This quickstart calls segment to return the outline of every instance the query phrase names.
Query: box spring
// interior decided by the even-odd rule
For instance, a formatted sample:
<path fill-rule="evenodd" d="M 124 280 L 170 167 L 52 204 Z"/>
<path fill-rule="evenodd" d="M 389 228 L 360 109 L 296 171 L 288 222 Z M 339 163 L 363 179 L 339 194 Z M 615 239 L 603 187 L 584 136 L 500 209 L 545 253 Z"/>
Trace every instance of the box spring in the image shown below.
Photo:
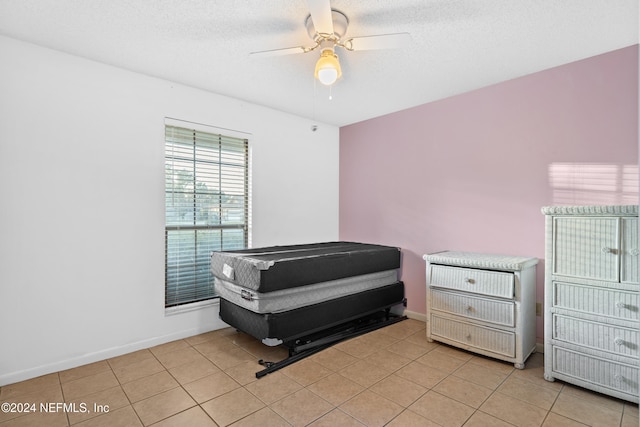
<path fill-rule="evenodd" d="M 216 277 L 214 283 L 216 294 L 230 302 L 257 313 L 276 313 L 290 310 L 310 305 L 375 288 L 392 284 L 398 281 L 397 269 L 363 275 L 355 276 L 293 288 L 264 293 L 254 291 Z"/>
<path fill-rule="evenodd" d="M 220 298 L 220 318 L 228 324 L 237 329 L 264 341 L 266 339 L 279 340 L 285 343 L 314 333 L 367 315 L 393 306 L 402 303 L 404 298 L 404 284 L 400 280 L 392 284 L 353 294 L 279 313 L 257 313 Z"/>
<path fill-rule="evenodd" d="M 355 276 L 400 268 L 400 248 L 379 245 L 349 242 L 325 242 L 321 243 L 286 246 L 278 246 L 230 251 L 213 252 L 211 259 L 211 271 L 214 276 L 242 287 L 263 293 Z"/>

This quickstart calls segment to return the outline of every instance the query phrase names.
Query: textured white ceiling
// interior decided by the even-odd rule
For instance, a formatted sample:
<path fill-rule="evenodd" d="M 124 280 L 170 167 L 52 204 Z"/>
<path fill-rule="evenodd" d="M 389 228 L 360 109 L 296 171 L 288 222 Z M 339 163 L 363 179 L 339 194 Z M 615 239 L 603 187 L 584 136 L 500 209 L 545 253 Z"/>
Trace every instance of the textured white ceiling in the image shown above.
<path fill-rule="evenodd" d="M 344 76 L 331 90 L 314 82 L 312 70 L 320 52 L 263 58 L 250 57 L 249 52 L 311 44 L 303 23 L 309 11 L 305 0 L 0 0 L 0 34 L 123 68 L 274 108 L 318 121 L 341 126 L 411 107 L 638 43 L 639 1 L 633 0 L 332 0 L 332 7 L 345 13 L 350 20 L 347 37 L 403 32 L 411 32 L 412 42 L 403 49 L 359 52 L 338 51 Z"/>

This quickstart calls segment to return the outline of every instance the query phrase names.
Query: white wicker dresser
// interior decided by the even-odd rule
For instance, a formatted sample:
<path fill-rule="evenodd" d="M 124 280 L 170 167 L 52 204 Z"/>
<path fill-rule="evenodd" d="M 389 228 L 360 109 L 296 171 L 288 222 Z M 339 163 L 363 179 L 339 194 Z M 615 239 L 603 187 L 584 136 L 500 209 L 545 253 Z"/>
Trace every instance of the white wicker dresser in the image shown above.
<path fill-rule="evenodd" d="M 558 379 L 599 392 L 638 403 L 638 347 L 639 343 L 638 254 L 638 206 L 626 206 L 590 206 L 544 207 L 546 230 L 545 269 L 545 379 L 551 381 Z"/>
<path fill-rule="evenodd" d="M 519 257 L 448 251 L 423 256 L 426 262 L 427 302 L 427 340 L 435 340 L 488 356 L 514 363 L 516 368 L 522 369 L 528 356 L 535 351 L 536 343 L 535 300 L 537 258 Z"/>

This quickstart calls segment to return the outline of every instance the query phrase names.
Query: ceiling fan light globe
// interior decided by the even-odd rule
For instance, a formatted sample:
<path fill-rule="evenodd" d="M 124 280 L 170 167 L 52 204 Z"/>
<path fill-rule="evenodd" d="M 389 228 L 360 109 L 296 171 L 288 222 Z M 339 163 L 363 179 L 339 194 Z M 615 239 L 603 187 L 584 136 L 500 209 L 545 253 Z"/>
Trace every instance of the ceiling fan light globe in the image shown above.
<path fill-rule="evenodd" d="M 338 73 L 337 74 L 337 70 L 330 68 L 326 68 L 318 71 L 318 79 L 322 84 L 327 85 L 331 85 L 336 82 Z"/>
<path fill-rule="evenodd" d="M 315 71 L 315 76 L 323 85 L 331 85 L 337 81 L 337 79 L 341 77 L 341 69 L 338 57 L 333 51 L 332 49 L 326 49 L 322 51 L 321 55 L 316 64 Z"/>

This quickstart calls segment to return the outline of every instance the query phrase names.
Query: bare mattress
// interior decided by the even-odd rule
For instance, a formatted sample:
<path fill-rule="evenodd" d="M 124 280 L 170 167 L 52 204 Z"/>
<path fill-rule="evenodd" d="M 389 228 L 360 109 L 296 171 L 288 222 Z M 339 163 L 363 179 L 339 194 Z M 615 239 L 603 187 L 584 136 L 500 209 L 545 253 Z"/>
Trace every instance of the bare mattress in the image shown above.
<path fill-rule="evenodd" d="M 398 269 L 400 265 L 400 248 L 379 245 L 349 242 L 326 242 L 321 243 L 285 246 L 277 246 L 231 251 L 214 252 L 211 257 L 211 270 L 213 275 L 220 280 L 242 287 L 248 290 L 263 293 L 271 292 L 351 277 Z"/>
<path fill-rule="evenodd" d="M 399 280 L 397 270 L 388 270 L 380 272 L 348 277 L 304 286 L 300 286 L 271 292 L 258 292 L 216 277 L 214 283 L 216 293 L 223 299 L 256 313 L 277 313 L 295 309 L 372 289 L 393 284 Z"/>

